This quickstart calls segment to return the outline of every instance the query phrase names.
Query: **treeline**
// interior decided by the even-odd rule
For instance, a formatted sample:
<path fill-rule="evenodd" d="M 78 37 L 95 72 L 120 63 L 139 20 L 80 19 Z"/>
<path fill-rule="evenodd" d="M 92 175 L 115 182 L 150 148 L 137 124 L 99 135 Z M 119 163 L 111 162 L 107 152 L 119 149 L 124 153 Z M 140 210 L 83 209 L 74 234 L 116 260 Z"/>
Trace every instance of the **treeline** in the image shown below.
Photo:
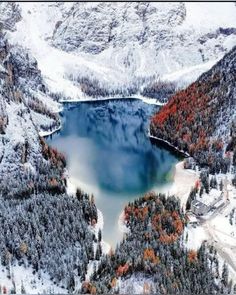
<path fill-rule="evenodd" d="M 138 88 L 137 84 L 133 83 L 132 85 L 118 85 L 114 87 L 113 85 L 109 85 L 108 83 L 104 83 L 96 78 L 95 77 L 81 76 L 75 76 L 71 74 L 72 75 L 68 75 L 68 78 L 75 83 L 80 86 L 83 93 L 88 96 L 96 98 L 103 97 L 115 97 L 119 96 L 126 97 L 130 97 L 130 96 L 138 93 Z"/>
<path fill-rule="evenodd" d="M 230 153 L 225 153 L 225 148 L 229 138 L 236 107 L 235 98 L 236 81 L 235 78 L 236 52 L 236 47 L 229 53 L 217 64 L 208 72 L 201 76 L 196 82 L 192 84 L 184 90 L 180 91 L 170 99 L 170 100 L 152 119 L 150 130 L 151 134 L 168 141 L 181 150 L 188 152 L 197 162 L 202 167 L 209 167 L 212 174 L 221 172 L 225 173 L 229 170 L 231 162 L 231 157 Z M 235 139 L 228 148 L 228 151 L 235 151 Z"/>
<path fill-rule="evenodd" d="M 209 194 L 210 190 L 212 189 L 216 189 L 221 191 L 222 193 L 224 190 L 224 184 L 222 178 L 219 183 L 219 181 L 217 181 L 217 179 L 215 175 L 209 175 L 209 171 L 206 169 L 202 169 L 202 170 L 200 173 L 200 180 L 196 182 L 194 187 L 191 190 L 188 198 L 186 204 L 186 210 L 190 210 L 191 206 L 191 202 L 196 199 L 197 195 L 198 195 L 201 197 L 204 193 Z"/>
<path fill-rule="evenodd" d="M 216 251 L 212 248 L 208 248 L 206 244 L 202 244 L 199 250 L 188 250 L 183 239 L 183 232 L 187 221 L 181 208 L 179 200 L 174 197 L 167 197 L 164 195 L 149 194 L 129 204 L 125 209 L 125 224 L 130 230 L 121 243 L 117 248 L 101 258 L 101 262 L 93 273 L 89 282 L 83 282 L 81 291 L 82 293 L 99 294 L 119 294 L 128 290 L 131 294 L 135 294 L 135 279 L 141 276 L 146 283 L 143 287 L 143 293 L 148 294 L 216 294 L 229 292 L 231 286 L 228 281 L 228 272 L 225 265 L 222 274 L 219 269 L 219 263 L 216 255 Z M 123 289 L 119 289 L 121 279 Z"/>
<path fill-rule="evenodd" d="M 150 83 L 143 88 L 141 94 L 146 97 L 156 98 L 159 101 L 163 103 L 166 103 L 171 96 L 174 95 L 177 90 L 177 87 L 175 83 L 173 82 L 164 81 L 158 80 L 158 81 Z"/>
<path fill-rule="evenodd" d="M 67 183 L 65 172 L 66 161 L 64 155 L 55 149 L 47 145 L 44 139 L 39 137 L 33 118 L 34 112 L 45 115 L 57 123 L 57 116 L 50 113 L 40 100 L 34 97 L 33 93 L 48 91 L 43 83 L 41 74 L 37 67 L 37 62 L 20 47 L 10 47 L 0 32 L 0 61 L 4 66 L 7 72 L 0 80 L 0 208 L 0 262 L 8 270 L 8 276 L 12 281 L 14 291 L 14 280 L 11 273 L 11 266 L 19 264 L 26 267 L 32 266 L 34 273 L 41 277 L 42 273 L 46 273 L 54 283 L 72 291 L 79 278 L 84 281 L 87 270 L 88 262 L 101 256 L 101 233 L 97 239 L 92 228 L 97 222 L 97 211 L 93 198 L 77 189 L 76 196 L 71 196 L 66 193 Z"/>
<path fill-rule="evenodd" d="M 71 74 L 66 76 L 72 81 L 79 85 L 80 85 L 82 92 L 88 96 L 96 98 L 103 97 L 127 97 L 134 96 L 138 94 L 146 97 L 155 98 L 161 102 L 167 102 L 169 97 L 176 92 L 176 86 L 174 82 L 163 81 L 159 80 L 156 76 L 144 78 L 138 78 L 133 82 L 123 85 L 112 85 L 108 83 L 103 82 L 94 77 L 82 76 L 75 76 Z"/>

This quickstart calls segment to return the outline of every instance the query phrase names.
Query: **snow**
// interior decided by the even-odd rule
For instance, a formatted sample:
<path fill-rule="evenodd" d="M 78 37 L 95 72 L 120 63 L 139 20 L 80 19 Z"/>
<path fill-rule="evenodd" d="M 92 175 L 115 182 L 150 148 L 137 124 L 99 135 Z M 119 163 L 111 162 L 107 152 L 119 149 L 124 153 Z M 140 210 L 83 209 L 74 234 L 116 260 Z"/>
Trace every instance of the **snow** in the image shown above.
<path fill-rule="evenodd" d="M 31 93 L 39 99 L 47 108 L 48 109 L 53 113 L 58 113 L 63 111 L 63 106 L 61 104 L 54 100 L 50 97 L 41 92 L 31 91 Z"/>
<path fill-rule="evenodd" d="M 187 14 L 186 12 L 186 19 L 185 26 L 192 26 L 195 30 L 199 30 L 216 29 L 220 27 L 235 27 L 235 13 L 233 3 L 219 2 L 214 2 L 214 4 L 207 2 L 198 3 L 194 2 L 185 2 Z"/>
<path fill-rule="evenodd" d="M 68 22 L 75 23 L 75 27 L 71 29 L 71 38 L 81 30 L 81 35 L 85 32 L 97 32 L 92 30 L 96 24 L 88 13 L 88 19 L 85 18 L 83 27 L 76 27 L 80 19 L 75 19 L 70 15 L 68 19 L 66 14 L 74 4 L 70 3 L 35 3 L 27 2 L 19 4 L 22 11 L 22 20 L 16 24 L 17 31 L 9 33 L 11 42 L 20 44 L 29 49 L 37 60 L 44 79 L 52 92 L 61 94 L 70 101 L 83 101 L 88 99 L 81 90 L 80 86 L 71 81 L 67 76 L 95 78 L 110 87 L 124 87 L 142 77 L 149 78 L 156 76 L 165 81 L 177 81 L 178 87 L 183 87 L 192 82 L 203 72 L 211 67 L 225 53 L 216 51 L 215 46 L 222 43 L 224 48 L 230 49 L 235 43 L 234 35 L 218 39 L 208 40 L 207 48 L 200 46 L 196 41 L 203 34 L 211 32 L 221 27 L 225 28 L 236 27 L 235 14 L 236 7 L 231 3 L 185 3 L 186 11 L 186 18 L 181 25 L 176 26 L 175 30 L 165 23 L 172 8 L 176 9 L 182 13 L 182 4 L 170 3 L 153 3 L 152 5 L 157 13 L 148 15 L 148 24 L 152 33 L 148 38 L 148 42 L 141 45 L 136 41 L 136 37 L 143 28 L 135 11 L 134 4 L 125 5 L 121 3 L 100 5 L 99 9 L 102 25 L 101 32 L 106 34 L 106 26 L 112 17 L 105 11 L 117 11 L 117 17 L 118 25 L 114 32 L 117 39 L 116 44 L 107 48 L 99 54 L 95 55 L 79 51 L 67 52 L 52 46 L 53 41 L 52 36 L 57 22 L 62 20 Z M 163 37 L 160 41 L 162 45 L 157 50 L 154 36 L 164 29 L 168 31 L 173 39 L 174 48 L 162 47 Z M 97 4 L 81 3 L 81 11 L 85 10 L 89 13 L 92 6 L 96 8 Z M 187 39 L 187 45 L 183 46 L 177 34 L 184 34 Z M 126 8 L 129 18 L 123 21 L 122 27 L 119 21 Z M 203 62 L 198 50 L 205 49 L 208 55 Z M 125 65 L 128 59 L 130 66 Z M 168 36 L 166 42 L 170 41 Z M 87 29 L 91 25 L 91 30 Z M 64 34 L 59 37 L 64 38 Z M 59 43 L 64 41 L 59 39 Z M 147 102 L 149 100 L 142 98 Z"/>
<path fill-rule="evenodd" d="M 118 282 L 119 290 L 120 294 L 144 294 L 144 286 L 145 284 L 149 286 L 150 288 L 153 284 L 153 280 L 150 276 L 150 278 L 145 277 L 142 273 L 138 274 L 134 274 L 129 278 L 124 280 L 124 279 L 119 278 Z"/>
<path fill-rule="evenodd" d="M 98 219 L 96 224 L 94 228 L 94 233 L 95 231 L 96 236 L 98 236 L 98 232 L 100 228 L 102 231 L 104 224 L 103 215 L 101 211 L 99 209 L 97 210 L 98 214 Z M 102 249 L 104 254 L 108 254 L 111 248 L 111 246 L 103 240 L 102 239 L 101 247 L 102 245 Z"/>
<path fill-rule="evenodd" d="M 137 77 L 148 77 L 159 72 L 161 80 L 178 82 L 178 86 L 183 87 L 196 79 L 200 74 L 213 66 L 224 52 L 215 55 L 211 51 L 208 62 L 201 61 L 198 56 L 187 47 L 177 60 L 173 59 L 174 53 L 179 51 L 180 47 L 161 50 L 155 55 L 152 43 L 143 48 L 137 45 L 135 48 L 126 44 L 120 49 L 111 47 L 103 51 L 100 55 L 95 57 L 85 53 L 71 52 L 66 52 L 51 45 L 49 37 L 52 35 L 56 22 L 60 20 L 64 12 L 47 3 L 19 3 L 22 10 L 22 20 L 16 24 L 17 31 L 8 34 L 12 43 L 20 44 L 29 49 L 33 56 L 37 59 L 39 67 L 49 89 L 55 93 L 62 93 L 65 98 L 60 101 L 88 101 L 92 99 L 85 96 L 80 87 L 67 78 L 71 74 L 77 76 L 84 74 L 97 78 L 104 82 L 120 85 L 124 85 Z M 230 265 L 232 273 L 236 273 L 235 253 L 236 249 L 236 225 L 229 224 L 229 214 L 233 208 L 236 208 L 236 190 L 232 187 L 229 196 L 230 202 L 215 215 L 209 214 L 204 224 L 196 227 L 188 225 L 185 234 L 187 248 L 199 248 L 202 241 L 214 242 L 221 257 L 226 258 Z M 190 34 L 195 31 L 204 34 L 221 27 L 223 28 L 236 27 L 235 8 L 234 3 L 194 3 L 186 2 L 186 21 L 176 29 L 179 33 L 185 32 Z M 65 290 L 55 286 L 44 273 L 40 280 L 30 267 L 14 266 L 12 270 L 16 283 L 17 292 L 20 293 L 21 280 L 23 281 L 27 293 L 65 293 Z M 27 131 L 20 126 L 18 112 L 24 107 L 13 103 L 6 106 L 10 119 L 7 128 L 7 133 L 10 143 L 5 145 L 5 150 L 8 154 L 16 144 L 25 142 L 25 131 L 29 134 L 32 140 L 36 139 L 36 132 L 30 124 Z M 183 169 L 183 162 L 177 164 L 173 185 L 168 192 L 179 197 L 184 208 L 191 189 L 199 177 L 197 172 Z M 126 285 L 133 285 L 135 293 L 143 293 L 144 278 L 132 277 L 125 282 L 119 281 L 121 291 L 127 292 Z M 48 104 L 48 97 L 42 94 L 37 94 L 39 99 L 54 112 L 61 112 L 61 105 L 51 100 Z M 230 37 L 225 40 L 212 40 L 208 41 L 209 48 L 221 42 L 225 48 L 230 49 L 235 43 L 235 37 Z M 2 266 L 0 270 L 0 284 L 10 288 L 12 283 L 7 277 L 7 273 Z M 98 221 L 95 227 L 91 229 L 97 236 L 99 229 L 103 228 L 103 215 L 98 209 Z M 130 69 L 124 68 L 123 60 L 131 53 L 134 61 Z M 161 105 L 158 101 L 137 95 L 135 99 L 140 99 L 147 103 Z M 118 225 L 123 232 L 128 231 L 123 222 L 123 217 L 121 213 Z M 73 180 L 68 178 L 68 193 L 74 193 Z M 102 247 L 104 253 L 109 253 L 110 246 L 103 240 Z M 39 131 L 40 136 L 46 136 L 61 129 L 59 128 L 47 132 Z M 95 262 L 91 262 L 88 267 L 87 278 L 91 273 Z M 74 3 L 64 3 L 64 11 L 69 10 Z M 36 123 L 42 121 L 42 117 L 38 114 L 33 116 Z M 32 163 L 25 163 L 25 169 L 32 169 Z M 0 63 L 0 72 L 6 71 Z M 97 99 L 118 99 L 109 97 Z M 133 30 L 139 30 L 134 25 Z M 182 54 L 186 60 L 181 59 Z M 93 3 L 89 5 L 97 5 Z"/>
<path fill-rule="evenodd" d="M 210 194 L 205 193 L 201 195 L 203 196 L 197 198 L 197 200 L 203 203 L 208 206 L 212 206 L 217 204 L 216 201 L 220 201 L 221 198 L 223 201 L 223 196 L 222 192 L 216 189 L 212 188 L 209 193 Z"/>
<path fill-rule="evenodd" d="M 186 242 L 185 244 L 188 249 L 195 249 L 195 250 L 199 249 L 203 241 L 207 240 L 207 236 L 204 231 L 204 230 L 201 226 L 197 226 L 195 227 L 191 225 L 187 225 L 187 228 L 185 229 L 184 236 L 184 241 Z"/>
<path fill-rule="evenodd" d="M 164 81 L 176 82 L 177 88 L 183 88 L 195 81 L 202 73 L 208 71 L 220 58 L 217 59 L 212 61 L 211 61 L 184 68 L 180 70 L 176 71 L 166 74 L 163 75 L 162 78 Z"/>
<path fill-rule="evenodd" d="M 118 227 L 120 232 L 124 234 L 129 233 L 130 231 L 128 227 L 126 225 L 124 221 L 124 211 L 122 211 L 119 216 L 118 223 Z"/>
<path fill-rule="evenodd" d="M 6 69 L 1 65 L 1 62 L 0 65 L 0 72 L 5 73 L 7 73 Z"/>
<path fill-rule="evenodd" d="M 5 287 L 7 288 L 7 293 L 10 293 L 10 291 L 13 287 L 12 281 L 14 281 L 16 286 L 16 294 L 21 294 L 21 290 L 22 282 L 25 289 L 26 294 L 59 294 L 57 293 L 63 294 L 67 293 L 67 290 L 57 286 L 51 281 L 48 275 L 42 272 L 40 275 L 41 276 L 39 279 L 39 274 L 33 274 L 33 269 L 28 266 L 26 267 L 17 265 L 11 266 L 10 270 L 11 278 L 8 278 L 8 272 L 6 268 L 0 265 L 0 284 L 2 288 Z"/>
<path fill-rule="evenodd" d="M 66 170 L 64 174 L 67 178 L 67 193 L 71 195 L 75 195 L 77 186 L 76 185 L 76 184 L 70 176 L 68 170 Z M 104 225 L 104 221 L 102 212 L 98 209 L 97 208 L 98 219 L 96 224 L 95 225 L 95 226 L 89 228 L 95 233 L 96 237 L 98 237 L 99 228 L 102 231 Z M 106 242 L 102 239 L 101 244 L 103 253 L 106 254 L 110 252 L 111 246 Z M 90 267 L 89 269 L 93 267 L 91 266 L 93 262 L 90 263 Z"/>
<path fill-rule="evenodd" d="M 61 126 L 59 127 L 49 131 L 39 131 L 39 135 L 42 137 L 46 137 L 52 135 L 54 133 L 58 132 L 61 128 Z"/>
<path fill-rule="evenodd" d="M 221 202 L 224 203 L 224 206 L 219 206 L 215 205 L 216 209 L 208 213 L 202 217 L 197 217 L 198 223 L 194 225 L 188 224 L 184 234 L 184 239 L 185 239 L 187 248 L 198 249 L 202 241 L 207 241 L 207 243 L 214 246 L 218 253 L 219 258 L 222 265 L 225 260 L 229 267 L 230 278 L 236 283 L 236 259 L 235 255 L 236 247 L 236 219 L 235 221 L 236 214 L 232 219 L 232 224 L 230 224 L 230 214 L 234 209 L 236 213 L 236 189 L 232 186 L 231 181 L 232 176 L 229 172 L 226 179 L 225 175 L 221 174 L 215 175 L 218 183 L 222 180 L 224 184 L 228 191 L 228 196 L 226 201 L 226 192 L 224 188 L 223 192 L 224 196 Z M 203 197 L 206 201 L 208 197 L 211 202 L 215 195 L 219 195 L 222 193 L 218 190 L 212 188 L 210 195 L 206 195 Z"/>
<path fill-rule="evenodd" d="M 92 98 L 84 95 L 82 96 L 87 98 L 79 99 L 81 98 L 73 99 L 61 99 L 60 101 L 61 103 L 84 102 L 103 101 L 113 100 L 128 99 L 140 100 L 144 102 L 145 103 L 153 105 L 162 106 L 165 104 L 160 102 L 156 99 L 150 98 L 142 96 L 143 95 L 127 96 L 118 96 L 114 97 L 110 96 L 106 97 L 100 97 Z"/>

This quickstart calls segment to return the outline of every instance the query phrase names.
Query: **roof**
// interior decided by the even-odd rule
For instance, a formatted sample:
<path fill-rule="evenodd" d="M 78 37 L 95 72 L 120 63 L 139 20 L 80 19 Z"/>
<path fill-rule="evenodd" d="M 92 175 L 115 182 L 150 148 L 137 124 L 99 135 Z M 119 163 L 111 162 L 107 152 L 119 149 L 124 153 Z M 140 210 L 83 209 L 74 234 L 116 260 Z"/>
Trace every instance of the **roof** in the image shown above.
<path fill-rule="evenodd" d="M 193 215 L 188 215 L 189 221 L 191 223 L 195 223 L 196 222 L 197 223 L 198 222 L 197 218 Z"/>
<path fill-rule="evenodd" d="M 198 200 L 194 200 L 192 203 L 194 207 L 195 206 L 197 208 L 203 207 L 207 207 L 208 206 L 204 203 Z"/>
<path fill-rule="evenodd" d="M 211 189 L 209 193 L 209 194 L 204 193 L 202 196 L 197 199 L 197 201 L 198 201 L 206 205 L 206 206 L 210 206 L 217 201 L 221 197 L 222 193 L 220 190 L 215 189 Z"/>

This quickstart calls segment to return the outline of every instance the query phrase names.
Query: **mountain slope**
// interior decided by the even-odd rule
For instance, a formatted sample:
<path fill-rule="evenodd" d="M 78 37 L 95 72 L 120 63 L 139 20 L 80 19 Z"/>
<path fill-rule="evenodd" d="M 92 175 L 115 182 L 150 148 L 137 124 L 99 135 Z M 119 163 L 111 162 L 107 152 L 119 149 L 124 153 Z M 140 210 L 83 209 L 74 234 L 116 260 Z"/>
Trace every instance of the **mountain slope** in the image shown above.
<path fill-rule="evenodd" d="M 43 75 L 48 86 L 55 92 L 62 92 L 67 97 L 73 99 L 82 99 L 87 97 L 81 86 L 81 79 L 86 78 L 107 90 L 118 90 L 122 93 L 121 89 L 134 88 L 133 94 L 141 93 L 144 86 L 159 79 L 177 81 L 180 87 L 193 81 L 203 72 L 208 69 L 236 43 L 236 22 L 234 17 L 236 9 L 234 3 L 132 3 L 110 3 L 106 2 L 84 3 L 19 3 L 22 20 L 16 25 L 16 31 L 10 34 L 12 42 L 26 45 L 36 58 Z M 203 18 L 207 12 L 207 23 Z"/>
<path fill-rule="evenodd" d="M 150 130 L 151 134 L 162 139 L 166 140 L 178 148 L 187 152 L 196 159 L 201 166 L 211 166 L 211 173 L 220 172 L 227 172 L 230 162 L 229 158 L 225 156 L 227 145 L 230 143 L 228 150 L 235 150 L 235 139 L 231 139 L 231 136 L 234 132 L 235 127 L 236 101 L 236 81 L 235 77 L 236 73 L 236 46 L 231 51 L 210 70 L 202 75 L 198 80 L 185 89 L 179 92 L 171 98 L 167 104 L 153 117 Z"/>
<path fill-rule="evenodd" d="M 54 289 L 61 293 L 74 290 L 75 286 L 80 284 L 80 278 L 84 279 L 86 274 L 89 261 L 94 259 L 94 247 L 97 241 L 92 225 L 97 224 L 97 208 L 86 193 L 78 191 L 76 196 L 67 195 L 65 167 L 66 165 L 64 156 L 56 150 L 49 147 L 39 135 L 39 131 L 44 129 L 49 130 L 59 124 L 59 117 L 53 112 L 58 109 L 57 102 L 53 100 L 44 82 L 36 60 L 32 56 L 25 48 L 18 45 L 13 46 L 7 41 L 8 30 L 13 28 L 14 24 L 10 27 L 4 23 L 0 31 L 0 201 L 1 205 L 0 226 L 0 267 L 1 271 L 0 282 L 1 287 L 5 293 L 51 293 Z M 8 13 L 15 6 L 8 2 L 8 9 Z"/>
<path fill-rule="evenodd" d="M 111 64 L 120 71 L 137 77 L 141 76 L 164 75 L 191 66 L 204 63 L 210 60 L 215 60 L 224 54 L 236 41 L 236 24 L 234 16 L 236 12 L 236 5 L 222 5 L 216 4 L 212 5 L 208 4 L 168 3 L 103 3 L 76 3 L 62 20 L 58 22 L 53 35 L 53 44 L 66 51 L 73 51 L 96 55 L 96 59 L 101 60 L 107 65 Z M 208 22 L 200 23 L 202 15 L 208 12 Z M 224 8 L 224 14 L 221 13 Z"/>

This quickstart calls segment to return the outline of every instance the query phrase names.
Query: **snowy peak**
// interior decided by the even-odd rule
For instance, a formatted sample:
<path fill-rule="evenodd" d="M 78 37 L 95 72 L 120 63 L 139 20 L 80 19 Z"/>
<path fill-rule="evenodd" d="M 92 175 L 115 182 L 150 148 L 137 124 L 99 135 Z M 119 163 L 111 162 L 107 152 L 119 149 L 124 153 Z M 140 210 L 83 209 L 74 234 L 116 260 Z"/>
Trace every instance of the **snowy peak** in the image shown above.
<path fill-rule="evenodd" d="M 121 68 L 127 68 L 127 64 L 134 69 L 134 74 L 141 74 L 141 71 L 151 73 L 164 74 L 186 67 L 217 59 L 229 50 L 236 41 L 236 36 L 235 32 L 236 22 L 235 18 L 236 8 L 233 3 L 222 5 L 218 3 L 154 3 L 150 2 L 130 3 L 117 3 L 97 2 L 95 3 L 76 3 L 66 15 L 57 25 L 53 35 L 53 44 L 66 51 L 84 52 L 88 54 L 100 54 L 105 63 L 106 58 L 110 59 L 110 63 Z M 138 51 L 133 60 L 129 57 L 132 52 Z M 219 16 L 218 26 L 216 26 L 216 20 Z M 208 23 L 203 20 L 207 15 Z M 142 66 L 133 67 L 141 62 Z M 150 65 L 154 63 L 155 69 Z M 204 22 L 199 22 L 198 17 Z M 223 9 L 224 14 L 220 13 Z"/>
<path fill-rule="evenodd" d="M 181 24 L 186 14 L 185 7 L 183 3 L 150 3 L 146 2 L 134 3 L 104 3 L 75 3 L 65 18 L 58 24 L 53 36 L 54 44 L 62 49 L 70 51 L 77 50 L 94 54 L 99 53 L 106 49 L 110 46 L 115 47 L 125 47 L 127 43 L 128 45 L 137 44 L 141 45 L 147 42 L 158 33 L 162 32 L 164 34 L 165 27 L 173 28 Z"/>
<path fill-rule="evenodd" d="M 83 90 L 81 80 L 89 80 L 89 84 L 98 84 L 100 88 L 116 93 L 123 89 L 136 89 L 135 94 L 141 94 L 143 88 L 150 82 L 156 83 L 158 80 L 176 82 L 178 86 L 182 87 L 191 83 L 215 63 L 236 44 L 236 21 L 235 17 L 236 7 L 233 3 L 182 3 L 125 2 L 121 3 L 117 2 L 66 2 L 38 3 L 26 2 L 17 4 L 22 19 L 15 24 L 16 31 L 8 34 L 10 42 L 27 48 L 36 59 L 45 81 L 50 91 L 63 95 L 67 99 L 74 100 L 87 99 L 88 95 Z M 122 91 L 124 97 L 127 91 Z"/>

